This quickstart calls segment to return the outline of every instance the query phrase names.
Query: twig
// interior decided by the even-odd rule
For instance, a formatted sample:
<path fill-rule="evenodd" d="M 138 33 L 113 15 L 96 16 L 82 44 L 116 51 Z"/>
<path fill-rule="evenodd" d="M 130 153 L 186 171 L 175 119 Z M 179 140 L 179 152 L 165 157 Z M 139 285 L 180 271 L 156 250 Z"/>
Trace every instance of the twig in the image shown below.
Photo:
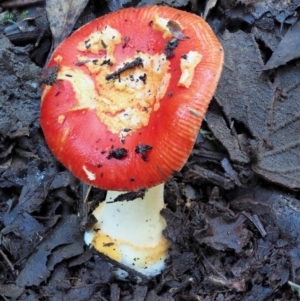
<path fill-rule="evenodd" d="M 4 252 L 0 249 L 0 253 L 8 265 L 14 275 L 15 275 L 14 265 L 13 267 L 13 265 Z"/>
<path fill-rule="evenodd" d="M 3 299 L 5 301 L 10 301 L 2 294 L 0 294 L 0 295 Z"/>
<path fill-rule="evenodd" d="M 92 187 L 93 186 L 89 185 L 86 190 L 85 193 L 84 200 L 83 198 L 83 203 L 86 203 L 90 193 Z"/>
<path fill-rule="evenodd" d="M 92 186 L 86 184 L 81 182 L 81 197 L 83 201 L 81 202 L 79 207 L 80 209 L 80 216 L 82 217 L 81 224 L 81 230 L 85 232 L 85 228 L 88 221 L 88 200 L 89 196 Z"/>
<path fill-rule="evenodd" d="M 203 252 L 200 250 L 199 250 L 204 259 L 213 271 L 219 275 L 223 280 L 228 281 L 226 277 L 224 276 L 214 268 L 214 267 L 208 260 L 205 256 Z"/>
<path fill-rule="evenodd" d="M 262 237 L 264 237 L 268 234 L 267 233 L 264 228 L 262 224 L 257 215 L 253 215 L 253 216 L 248 213 L 244 211 L 242 211 L 242 214 L 248 218 L 256 227 L 260 233 Z"/>

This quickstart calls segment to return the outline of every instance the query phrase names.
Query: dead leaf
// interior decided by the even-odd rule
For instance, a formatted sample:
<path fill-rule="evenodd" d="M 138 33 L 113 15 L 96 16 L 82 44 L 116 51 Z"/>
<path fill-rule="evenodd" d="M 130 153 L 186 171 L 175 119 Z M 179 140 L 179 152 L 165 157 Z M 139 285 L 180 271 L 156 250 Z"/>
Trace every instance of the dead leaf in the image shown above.
<path fill-rule="evenodd" d="M 230 158 L 233 162 L 237 162 L 242 164 L 249 163 L 249 159 L 246 153 L 245 153 L 240 149 L 238 137 L 234 136 L 231 130 L 227 125 L 219 108 L 213 102 L 211 105 L 210 110 L 207 111 L 206 116 L 206 120 L 210 129 L 213 133 L 216 138 L 220 141 L 228 151 Z"/>
<path fill-rule="evenodd" d="M 275 75 L 275 81 L 272 86 L 267 74 L 262 71 L 263 65 L 257 43 L 252 35 L 241 32 L 231 33 L 225 32 L 221 39 L 226 54 L 224 68 L 215 97 L 228 122 L 222 124 L 230 127 L 233 137 L 228 136 L 233 143 L 224 143 L 232 158 L 236 156 L 233 146 L 238 148 L 247 155 L 252 164 L 252 169 L 264 179 L 291 188 L 300 188 L 300 131 L 300 116 L 299 111 L 300 101 L 298 96 L 300 92 L 299 80 L 300 76 L 300 63 L 296 64 L 294 68 L 281 68 Z M 221 123 L 213 124 L 214 120 L 208 115 L 208 125 L 216 137 L 222 137 L 223 130 Z"/>
<path fill-rule="evenodd" d="M 187 5 L 189 1 L 190 0 L 143 0 L 136 6 L 140 6 L 159 5 L 167 5 L 175 7 L 182 7 Z M 126 7 L 129 7 L 132 2 L 132 0 L 108 0 L 108 6 L 111 12 L 116 11 Z"/>
<path fill-rule="evenodd" d="M 72 247 L 66 250 L 71 253 L 64 252 L 64 255 L 62 251 L 67 249 L 59 249 L 53 253 L 55 257 L 53 257 L 50 263 L 48 256 L 49 257 L 54 249 L 64 245 L 74 245 L 80 244 L 83 252 L 83 246 L 84 244 L 82 234 L 77 226 L 80 222 L 80 218 L 74 215 L 66 216 L 54 229 L 53 232 L 49 233 L 43 242 L 38 246 L 38 250 L 30 256 L 26 262 L 24 267 L 21 271 L 16 280 L 16 284 L 20 286 L 29 286 L 34 285 L 38 286 L 50 276 L 50 271 L 47 265 L 47 261 L 52 266 L 57 262 L 61 261 L 63 257 L 69 258 L 78 254 L 78 250 L 74 252 Z"/>
<path fill-rule="evenodd" d="M 169 210 L 163 209 L 161 212 L 161 214 L 165 219 L 167 222 L 167 226 L 163 232 L 164 236 L 170 241 L 175 242 L 182 244 L 184 244 L 185 239 L 189 238 L 188 228 L 179 226 L 184 223 L 184 215 L 180 213 L 177 213 L 176 215 Z"/>
<path fill-rule="evenodd" d="M 51 276 L 47 285 L 42 288 L 43 295 L 47 296 L 47 300 L 51 301 L 64 300 L 80 301 L 83 300 L 93 300 L 93 295 L 99 294 L 103 295 L 101 291 L 101 285 L 93 285 L 90 283 L 81 284 L 80 282 L 77 284 L 74 278 L 72 280 L 72 275 L 66 263 L 62 263 L 56 267 Z M 73 285 L 70 284 L 73 282 Z"/>
<path fill-rule="evenodd" d="M 84 9 L 88 2 L 88 0 L 68 0 L 64 1 L 56 0 L 46 0 L 46 6 L 47 16 L 50 23 L 50 26 L 53 37 L 53 47 L 56 48 L 65 38 L 69 36 L 78 18 Z"/>
<path fill-rule="evenodd" d="M 177 276 L 179 277 L 184 275 L 188 270 L 192 268 L 195 262 L 195 255 L 191 252 L 185 252 L 181 254 L 175 254 L 178 256 L 174 256 L 173 263 L 173 267 Z"/>
<path fill-rule="evenodd" d="M 194 236 L 200 244 L 205 244 L 219 251 L 224 251 L 228 249 L 234 249 L 237 253 L 241 252 L 243 248 L 249 241 L 251 237 L 251 233 L 245 228 L 244 222 L 246 219 L 243 215 L 238 215 L 235 217 L 231 217 L 228 215 L 215 213 L 217 214 L 205 214 L 205 217 L 207 228 L 203 230 L 197 230 L 194 232 Z"/>
<path fill-rule="evenodd" d="M 282 33 L 279 28 L 275 27 L 274 24 L 270 26 L 272 28 L 268 28 L 268 25 L 266 25 L 266 28 L 262 28 L 258 25 L 256 24 L 257 28 L 256 26 L 253 30 L 253 34 L 255 35 L 255 39 L 264 43 L 264 45 L 268 48 L 269 48 L 273 53 L 282 39 Z"/>
<path fill-rule="evenodd" d="M 64 260 L 75 257 L 75 256 L 80 255 L 83 253 L 83 245 L 82 240 L 77 240 L 79 241 L 75 241 L 71 244 L 69 244 L 57 247 L 48 258 L 47 266 L 49 270 L 53 271 L 56 265 Z"/>
<path fill-rule="evenodd" d="M 266 0 L 239 0 L 239 2 L 244 3 L 247 7 L 248 10 L 251 11 L 252 15 L 257 19 L 266 14 L 269 13 L 275 18 L 276 18 L 278 22 L 283 23 L 287 17 L 288 17 L 294 14 L 296 10 L 299 5 L 299 1 L 297 0 L 282 1 Z"/>
<path fill-rule="evenodd" d="M 38 5 L 40 3 L 45 2 L 42 0 L 7 0 L 9 1 L 5 1 L 1 2 L 1 7 L 4 8 L 11 8 L 22 7 L 32 5 Z"/>
<path fill-rule="evenodd" d="M 50 274 L 50 271 L 48 270 L 46 265 L 47 261 L 47 257 L 51 254 L 50 250 L 40 249 L 38 249 L 37 252 L 32 255 L 26 262 L 25 268 L 21 271 L 16 280 L 16 284 L 19 286 L 30 286 L 34 285 L 39 286 L 41 282 L 42 282 L 46 281 Z"/>
<path fill-rule="evenodd" d="M 300 103 L 299 95 L 300 91 L 300 64 L 298 61 L 292 68 L 286 67 L 280 69 L 277 73 L 274 84 L 276 88 L 273 102 L 269 108 L 269 115 L 267 125 L 267 130 L 268 134 L 265 141 L 262 144 L 262 154 L 257 164 L 253 166 L 253 170 L 261 176 L 271 181 L 285 186 L 292 189 L 300 187 L 300 115 L 299 111 Z"/>
<path fill-rule="evenodd" d="M 39 173 L 41 174 L 37 177 L 35 175 L 28 175 L 26 183 L 23 187 L 21 193 L 19 201 L 20 206 L 20 210 L 21 209 L 28 212 L 29 213 L 31 213 L 38 210 L 41 205 L 44 201 L 47 194 L 48 190 L 49 189 L 45 183 L 41 183 L 41 181 L 38 177 L 43 177 L 43 173 Z"/>
<path fill-rule="evenodd" d="M 261 300 L 265 300 L 271 295 L 272 291 L 271 289 L 263 286 L 254 284 L 251 290 L 247 295 L 245 299 L 245 301 Z"/>
<path fill-rule="evenodd" d="M 189 1 L 191 5 L 191 11 L 195 13 L 196 12 L 197 12 L 199 4 L 197 0 L 191 0 Z"/>
<path fill-rule="evenodd" d="M 273 233 L 274 231 L 270 227 L 266 228 L 267 235 L 266 239 L 270 240 L 273 243 L 279 239 L 279 236 L 292 241 L 296 244 L 297 248 L 299 248 L 300 236 L 299 232 L 300 224 L 300 204 L 299 200 L 287 194 L 281 192 L 269 190 L 258 187 L 254 189 L 238 189 L 236 196 L 230 203 L 230 207 L 237 212 L 247 211 L 254 214 L 258 214 L 264 225 L 274 225 L 282 231 L 277 236 Z M 263 251 L 263 247 L 259 252 Z"/>
<path fill-rule="evenodd" d="M 19 298 L 24 292 L 25 291 L 25 287 L 21 287 L 14 284 L 1 284 L 0 289 L 0 295 L 3 295 L 10 298 L 15 299 Z"/>
<path fill-rule="evenodd" d="M 205 10 L 203 16 L 204 19 L 206 19 L 208 14 L 212 8 L 214 8 L 217 2 L 217 0 L 208 0 L 206 4 Z"/>
<path fill-rule="evenodd" d="M 227 176 L 234 180 L 234 181 L 237 186 L 241 186 L 241 183 L 238 177 L 238 175 L 236 171 L 232 168 L 232 166 L 227 158 L 224 158 L 221 162 L 221 164 Z"/>
<path fill-rule="evenodd" d="M 279 44 L 268 61 L 264 67 L 264 70 L 267 70 L 276 68 L 281 65 L 285 64 L 291 60 L 300 57 L 300 38 L 299 34 L 300 30 L 300 20 L 299 20 L 294 24 L 292 25 Z"/>
<path fill-rule="evenodd" d="M 145 300 L 145 297 L 147 293 L 148 289 L 148 288 L 149 287 L 145 286 L 136 285 L 134 288 L 133 297 L 133 301 L 136 301 Z"/>
<path fill-rule="evenodd" d="M 127 4 L 131 2 L 131 0 L 108 0 L 110 1 L 106 1 L 108 2 L 108 6 L 111 12 L 116 11 L 125 7 L 126 5 Z"/>
<path fill-rule="evenodd" d="M 228 121 L 234 123 L 230 126 L 237 127 L 242 124 L 248 129 L 251 139 L 251 136 L 259 141 L 265 137 L 268 117 L 269 112 L 267 108 L 271 107 L 273 89 L 267 75 L 263 73 L 262 69 L 263 65 L 258 47 L 253 36 L 240 31 L 233 33 L 226 31 L 221 38 L 221 42 L 224 48 L 225 54 L 225 60 L 223 72 L 215 95 L 216 99 L 226 116 Z"/>
<path fill-rule="evenodd" d="M 266 258 L 270 257 L 269 267 L 265 266 L 265 272 L 268 276 L 270 281 L 281 285 L 287 282 L 289 275 L 289 270 L 291 265 L 295 271 L 300 267 L 299 254 L 299 245 L 300 237 L 299 233 L 300 221 L 300 201 L 288 194 L 285 194 L 281 191 L 266 189 L 259 187 L 252 189 L 238 189 L 236 196 L 230 203 L 230 207 L 234 210 L 240 212 L 244 210 L 259 215 L 266 228 L 267 236 L 257 241 L 256 255 L 255 256 L 260 262 Z"/>
<path fill-rule="evenodd" d="M 37 88 L 39 85 L 37 78 L 41 75 L 41 69 L 30 61 L 28 53 L 25 49 L 18 48 L 19 53 L 17 53 L 17 48 L 15 48 L 15 52 L 12 51 L 13 47 L 7 38 L 2 35 L 0 38 L 0 56 L 1 60 L 0 65 L 0 76 L 1 80 L 0 89 L 0 134 L 4 137 L 18 130 L 18 128 L 29 128 L 39 117 L 40 103 L 40 93 Z M 22 108 L 20 111 L 20 105 Z"/>
<path fill-rule="evenodd" d="M 11 254 L 13 258 L 19 258 L 23 254 L 28 254 L 31 250 L 32 243 L 38 243 L 42 234 L 45 230 L 44 226 L 40 223 L 34 218 L 26 212 L 21 212 L 20 208 L 21 207 L 15 204 L 17 203 L 10 200 L 7 203 L 7 209 L 5 213 L 0 217 L 0 221 L 3 226 L 1 231 L 2 235 L 2 244 L 6 249 L 10 250 Z M 14 237 L 18 237 L 20 239 L 14 239 Z M 11 247 L 12 244 L 14 248 Z M 10 235 L 13 234 L 13 236 Z"/>
<path fill-rule="evenodd" d="M 170 31 L 175 38 L 179 40 L 185 40 L 190 38 L 184 35 L 180 26 L 178 23 L 172 20 L 169 20 L 167 24 L 167 26 Z"/>
<path fill-rule="evenodd" d="M 139 4 L 138 6 L 156 5 L 166 5 L 176 7 L 182 7 L 187 5 L 189 1 L 190 0 L 142 0 Z"/>
<path fill-rule="evenodd" d="M 235 185 L 234 181 L 223 174 L 219 172 L 215 172 L 208 169 L 203 168 L 198 165 L 194 165 L 191 170 L 190 168 L 184 175 L 189 179 L 198 181 L 200 183 L 208 183 L 216 185 L 221 187 L 227 190 L 229 189 L 233 189 Z"/>

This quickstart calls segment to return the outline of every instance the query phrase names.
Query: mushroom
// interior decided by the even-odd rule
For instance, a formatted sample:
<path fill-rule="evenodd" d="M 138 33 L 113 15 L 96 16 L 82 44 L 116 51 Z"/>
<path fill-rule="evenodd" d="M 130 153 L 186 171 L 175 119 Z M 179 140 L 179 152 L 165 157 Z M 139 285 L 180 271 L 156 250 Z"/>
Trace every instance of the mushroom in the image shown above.
<path fill-rule="evenodd" d="M 159 213 L 164 206 L 163 195 L 163 183 L 170 179 L 174 171 L 179 171 L 185 163 L 192 149 L 203 118 L 218 83 L 223 63 L 223 52 L 222 47 L 208 24 L 196 15 L 168 7 L 150 6 L 141 8 L 129 8 L 103 16 L 83 26 L 58 46 L 51 58 L 48 69 L 57 71 L 55 82 L 48 81 L 42 88 L 41 117 L 40 122 L 49 148 L 60 162 L 82 181 L 96 187 L 108 190 L 106 198 L 94 212 L 97 222 L 85 235 L 86 242 L 113 259 L 126 265 L 148 276 L 159 274 L 164 267 L 169 244 L 161 233 L 167 224 Z"/>

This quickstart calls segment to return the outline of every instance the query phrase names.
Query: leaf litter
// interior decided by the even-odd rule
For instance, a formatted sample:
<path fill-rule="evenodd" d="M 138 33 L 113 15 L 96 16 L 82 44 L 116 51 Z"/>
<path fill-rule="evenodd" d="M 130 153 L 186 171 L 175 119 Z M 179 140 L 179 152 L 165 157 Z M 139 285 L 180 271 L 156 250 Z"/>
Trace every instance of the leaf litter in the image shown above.
<path fill-rule="evenodd" d="M 0 87 L 0 152 L 1 156 L 0 169 L 0 297 L 27 301 L 31 299 L 52 300 L 109 300 L 114 301 L 137 300 L 145 301 L 218 300 L 296 300 L 297 293 L 293 293 L 288 284 L 288 280 L 298 284 L 300 267 L 299 254 L 299 197 L 296 192 L 286 192 L 268 182 L 278 183 L 286 188 L 298 188 L 298 114 L 299 63 L 295 61 L 273 71 L 263 71 L 267 49 L 275 50 L 279 42 L 278 29 L 268 18 L 274 18 L 283 22 L 293 11 L 292 7 L 286 8 L 284 2 L 274 6 L 272 2 L 243 3 L 247 5 L 235 11 L 235 15 L 241 14 L 244 19 L 249 21 L 249 11 L 256 20 L 246 23 L 254 26 L 253 31 L 227 30 L 218 33 L 225 50 L 226 58 L 222 79 L 203 126 L 204 130 L 199 135 L 189 160 L 182 170 L 166 183 L 165 196 L 167 207 L 162 213 L 168 223 L 164 234 L 171 243 L 167 267 L 163 274 L 155 279 L 148 281 L 108 260 L 83 244 L 83 234 L 80 228 L 82 216 L 78 216 L 81 190 L 80 183 L 53 158 L 44 142 L 39 126 L 39 106 L 41 69 L 32 64 L 28 55 L 29 48 L 13 47 L 5 37 L 0 37 L 0 76 L 2 80 Z M 90 202 L 99 202 L 101 193 L 92 188 Z M 73 23 L 71 14 L 61 14 L 62 24 Z M 189 1 L 171 1 L 174 6 L 187 5 Z M 218 8 L 217 4 L 208 15 L 209 20 Z M 273 13 L 273 17 L 266 17 L 261 11 Z M 67 11 L 72 11 L 69 1 Z M 279 15 L 283 10 L 285 18 Z"/>
<path fill-rule="evenodd" d="M 236 2 L 242 3 L 246 5 L 246 9 L 257 19 L 261 17 L 265 14 L 270 13 L 278 22 L 282 23 L 289 17 L 295 14 L 295 10 L 299 7 L 300 3 L 299 0 L 282 1 L 266 0 L 239 0 Z"/>
<path fill-rule="evenodd" d="M 60 42 L 62 42 L 72 31 L 74 26 L 77 19 L 83 11 L 88 2 L 87 0 L 81 1 L 83 0 L 71 0 L 65 1 L 49 0 L 46 2 L 46 6 L 47 16 L 49 21 L 52 34 L 53 38 L 53 48 L 56 48 Z"/>
<path fill-rule="evenodd" d="M 299 20 L 293 24 L 289 29 L 277 47 L 268 61 L 264 67 L 264 70 L 267 70 L 271 69 L 276 68 L 279 66 L 283 65 L 292 60 L 300 57 L 300 39 L 299 35 L 300 29 L 300 22 Z"/>
<path fill-rule="evenodd" d="M 253 170 L 265 179 L 292 189 L 300 187 L 299 150 L 300 137 L 299 128 L 299 118 L 298 109 L 300 104 L 297 95 L 299 83 L 298 65 L 294 66 L 292 70 L 288 67 L 279 70 L 272 83 L 267 72 L 263 71 L 263 65 L 258 44 L 252 34 L 247 34 L 241 31 L 233 33 L 227 31 L 220 37 L 226 53 L 224 69 L 215 97 L 218 104 L 225 116 L 225 122 L 230 128 L 232 135 L 219 120 L 221 111 L 208 114 L 208 125 L 217 138 L 224 135 L 231 140 L 224 143 L 225 148 L 229 144 L 228 152 L 231 158 L 240 163 L 246 163 L 245 154 L 251 163 Z M 241 51 L 244 56 L 238 56 Z M 215 125 L 219 124 L 218 131 Z"/>

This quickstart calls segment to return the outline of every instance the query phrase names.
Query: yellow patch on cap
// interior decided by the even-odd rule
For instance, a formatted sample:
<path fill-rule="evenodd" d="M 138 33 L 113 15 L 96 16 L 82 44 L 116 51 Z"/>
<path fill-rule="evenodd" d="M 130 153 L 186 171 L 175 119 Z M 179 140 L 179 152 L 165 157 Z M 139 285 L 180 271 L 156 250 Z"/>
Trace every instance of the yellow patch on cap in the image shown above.
<path fill-rule="evenodd" d="M 202 56 L 199 52 L 195 51 L 190 51 L 189 53 L 184 56 L 186 57 L 181 58 L 180 63 L 181 72 L 181 76 L 178 83 L 178 86 L 184 86 L 185 88 L 189 88 L 189 86 L 190 86 L 194 76 L 194 72 L 196 67 L 200 62 L 202 58 Z"/>
<path fill-rule="evenodd" d="M 117 30 L 112 28 L 109 26 L 105 26 L 102 30 L 91 33 L 86 39 L 78 44 L 77 49 L 81 51 L 88 52 L 90 52 L 94 54 L 98 54 L 101 51 L 106 51 L 108 59 L 109 57 L 111 61 L 112 62 L 116 61 L 115 60 L 113 56 L 113 52 L 114 52 L 116 46 L 121 43 L 121 35 Z"/>

